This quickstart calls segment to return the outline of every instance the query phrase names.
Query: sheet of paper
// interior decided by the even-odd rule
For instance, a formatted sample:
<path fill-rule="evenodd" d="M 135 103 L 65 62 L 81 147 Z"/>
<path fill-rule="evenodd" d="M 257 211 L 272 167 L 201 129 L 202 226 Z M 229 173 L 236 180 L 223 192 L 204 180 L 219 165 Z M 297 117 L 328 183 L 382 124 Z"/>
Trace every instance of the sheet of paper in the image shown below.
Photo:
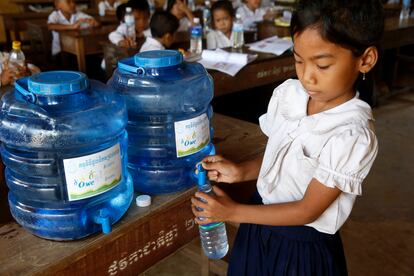
<path fill-rule="evenodd" d="M 276 36 L 273 36 L 260 41 L 249 44 L 250 50 L 258 52 L 269 53 L 277 55 L 281 55 L 282 54 L 293 46 L 293 43 L 291 39 L 283 39 Z"/>
<path fill-rule="evenodd" d="M 202 64 L 206 69 L 212 69 L 234 76 L 245 66 L 251 61 L 255 59 L 258 55 L 251 55 L 239 53 L 232 53 L 225 51 L 221 49 L 214 50 L 203 50 L 201 60 L 197 61 Z"/>

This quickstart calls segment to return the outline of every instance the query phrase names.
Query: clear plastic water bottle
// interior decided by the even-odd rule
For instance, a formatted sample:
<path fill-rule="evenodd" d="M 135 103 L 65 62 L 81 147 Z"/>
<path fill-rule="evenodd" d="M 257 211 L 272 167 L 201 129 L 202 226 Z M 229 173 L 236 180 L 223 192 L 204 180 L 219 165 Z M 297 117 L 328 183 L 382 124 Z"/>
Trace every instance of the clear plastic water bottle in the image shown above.
<path fill-rule="evenodd" d="M 201 54 L 202 50 L 202 36 L 203 30 L 202 32 L 202 27 L 200 24 L 200 19 L 196 17 L 196 18 L 193 19 L 193 25 L 191 29 L 190 48 L 190 52 L 196 54 Z"/>
<path fill-rule="evenodd" d="M 400 20 L 407 20 L 410 16 L 410 10 L 411 4 L 411 0 L 403 0 L 402 9 L 400 13 Z"/>
<path fill-rule="evenodd" d="M 206 0 L 208 1 L 205 1 L 205 5 L 203 11 L 203 21 L 204 33 L 205 35 L 210 31 L 211 27 L 210 28 L 211 20 L 211 16 L 210 7 L 211 9 L 210 1 Z"/>
<path fill-rule="evenodd" d="M 127 7 L 126 10 L 125 16 L 124 17 L 124 21 L 127 27 L 127 37 L 131 38 L 134 42 L 136 38 L 135 25 L 135 19 L 131 7 Z"/>
<path fill-rule="evenodd" d="M 232 47 L 237 49 L 242 47 L 244 44 L 244 36 L 243 23 L 240 14 L 236 14 L 236 19 L 233 23 L 231 38 L 232 43 Z"/>
<path fill-rule="evenodd" d="M 195 11 L 196 7 L 195 0 L 188 0 L 188 6 L 191 11 Z"/>
<path fill-rule="evenodd" d="M 19 41 L 13 41 L 12 45 L 12 49 L 10 53 L 8 61 L 8 65 L 10 70 L 17 70 L 17 66 L 24 67 L 25 67 L 25 56 L 22 50 L 21 49 L 21 42 Z"/>
<path fill-rule="evenodd" d="M 206 255 L 209 259 L 219 259 L 224 257 L 227 253 L 229 248 L 225 224 L 224 222 L 217 222 L 204 225 L 199 225 L 200 238 L 203 250 Z M 206 177 L 206 172 L 204 168 L 199 163 L 198 168 L 198 190 L 205 193 L 209 195 L 215 195 L 212 189 L 212 186 Z M 201 217 L 200 220 L 204 220 Z"/>

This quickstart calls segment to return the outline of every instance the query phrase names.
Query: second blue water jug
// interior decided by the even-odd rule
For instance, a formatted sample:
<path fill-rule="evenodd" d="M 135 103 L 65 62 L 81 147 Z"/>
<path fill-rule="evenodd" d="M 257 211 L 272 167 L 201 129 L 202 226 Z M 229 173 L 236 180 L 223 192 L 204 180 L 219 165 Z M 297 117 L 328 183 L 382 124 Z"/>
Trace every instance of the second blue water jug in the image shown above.
<path fill-rule="evenodd" d="M 118 95 L 108 90 L 104 84 L 88 80 L 81 72 L 56 71 L 41 73 L 16 81 L 15 90 L 4 95 L 1 100 L 0 119 L 0 139 L 2 143 L 1 154 L 6 167 L 5 174 L 6 182 L 9 188 L 9 202 L 11 213 L 18 223 L 36 235 L 49 239 L 60 240 L 77 239 L 101 230 L 105 233 L 111 232 L 111 225 L 120 219 L 132 202 L 133 186 L 131 178 L 127 170 L 127 133 L 125 129 L 127 122 L 127 112 L 124 100 Z"/>
<path fill-rule="evenodd" d="M 151 194 L 159 194 L 179 191 L 194 185 L 195 181 L 192 177 L 196 163 L 214 151 L 214 147 L 211 142 L 212 132 L 211 124 L 212 110 L 210 103 L 213 97 L 213 80 L 201 64 L 183 62 L 183 56 L 177 51 L 166 50 L 162 51 L 151 51 L 140 53 L 130 58 L 119 61 L 117 69 L 108 83 L 112 87 L 126 99 L 129 119 L 127 129 L 129 135 L 128 156 L 128 168 L 132 176 L 136 191 Z"/>

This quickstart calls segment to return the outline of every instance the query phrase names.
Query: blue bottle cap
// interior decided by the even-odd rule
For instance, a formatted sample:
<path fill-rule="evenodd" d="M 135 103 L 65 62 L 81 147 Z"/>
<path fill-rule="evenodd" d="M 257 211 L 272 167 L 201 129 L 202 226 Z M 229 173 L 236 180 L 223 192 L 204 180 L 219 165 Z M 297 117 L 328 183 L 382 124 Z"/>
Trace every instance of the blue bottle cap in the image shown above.
<path fill-rule="evenodd" d="M 139 67 L 146 68 L 156 68 L 167 67 L 181 64 L 183 62 L 183 58 L 182 54 L 178 51 L 172 50 L 155 50 L 153 51 L 148 51 L 136 54 L 134 57 L 135 65 Z"/>
<path fill-rule="evenodd" d="M 76 93 L 84 90 L 89 87 L 89 82 L 86 75 L 80 72 L 70 71 L 50 71 L 48 72 L 41 72 L 32 76 L 28 80 L 28 88 L 30 92 L 39 95 L 64 95 Z"/>

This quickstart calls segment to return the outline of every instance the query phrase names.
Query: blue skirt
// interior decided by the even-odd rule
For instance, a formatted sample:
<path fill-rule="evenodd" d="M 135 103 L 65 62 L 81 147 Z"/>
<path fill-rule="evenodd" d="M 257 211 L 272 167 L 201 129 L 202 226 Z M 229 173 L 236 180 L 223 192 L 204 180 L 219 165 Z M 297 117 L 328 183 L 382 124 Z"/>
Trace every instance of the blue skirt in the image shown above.
<path fill-rule="evenodd" d="M 328 275 L 347 275 L 346 261 L 339 232 L 333 235 L 322 233 L 311 227 L 305 226 L 272 226 L 252 224 L 241 224 L 238 231 L 233 247 L 228 270 L 228 275 L 240 276 L 245 275 L 251 276 L 280 275 L 315 275 L 319 276 Z M 252 201 L 253 204 L 263 204 L 260 196 L 257 192 Z"/>

